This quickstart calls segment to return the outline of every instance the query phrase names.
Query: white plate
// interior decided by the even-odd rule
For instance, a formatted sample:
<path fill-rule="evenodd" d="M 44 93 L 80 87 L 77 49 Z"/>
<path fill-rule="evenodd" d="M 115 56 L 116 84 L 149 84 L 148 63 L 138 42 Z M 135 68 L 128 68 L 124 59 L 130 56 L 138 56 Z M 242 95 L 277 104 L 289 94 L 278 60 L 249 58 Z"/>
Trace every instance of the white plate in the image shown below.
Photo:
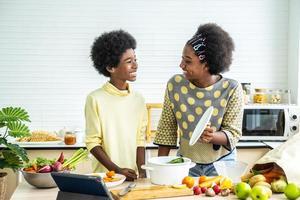
<path fill-rule="evenodd" d="M 205 112 L 197 124 L 190 139 L 189 144 L 191 146 L 195 144 L 198 140 L 202 134 L 207 125 L 207 124 L 209 121 L 213 112 L 213 106 L 210 106 Z"/>
<path fill-rule="evenodd" d="M 120 174 L 115 174 L 114 178 L 120 178 L 120 180 L 111 182 L 104 182 L 108 188 L 114 187 L 120 185 L 125 181 L 126 177 L 124 175 Z M 90 173 L 92 174 L 88 174 L 86 175 L 95 176 L 99 176 L 103 178 L 104 177 L 106 177 L 106 173 Z"/>
<path fill-rule="evenodd" d="M 59 144 L 63 142 L 64 141 L 52 141 L 38 142 L 20 142 L 16 141 L 15 143 L 21 145 L 42 145 L 53 144 L 51 145 L 55 144 Z"/>

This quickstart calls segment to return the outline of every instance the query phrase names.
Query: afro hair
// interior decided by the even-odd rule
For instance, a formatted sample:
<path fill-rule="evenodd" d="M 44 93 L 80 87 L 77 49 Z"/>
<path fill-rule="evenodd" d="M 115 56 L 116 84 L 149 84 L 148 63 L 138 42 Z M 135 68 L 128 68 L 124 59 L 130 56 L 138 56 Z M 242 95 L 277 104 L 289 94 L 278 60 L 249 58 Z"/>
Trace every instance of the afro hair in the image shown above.
<path fill-rule="evenodd" d="M 228 71 L 230 66 L 232 62 L 232 53 L 234 49 L 234 44 L 232 39 L 229 34 L 216 24 L 212 23 L 208 23 L 208 24 L 201 25 L 199 26 L 197 31 L 194 36 L 202 34 L 201 35 L 206 38 L 205 39 L 206 48 L 205 49 L 205 59 L 200 62 L 206 62 L 209 68 L 209 70 L 210 74 L 214 75 Z"/>
<path fill-rule="evenodd" d="M 128 33 L 128 32 L 121 30 L 115 30 L 117 31 L 106 32 L 101 35 L 97 38 L 95 40 L 92 46 L 91 51 L 91 59 L 93 62 L 93 64 L 97 71 L 107 77 L 110 77 L 110 73 L 108 72 L 106 68 L 109 67 L 113 68 L 117 67 L 120 61 L 122 54 L 127 51 L 125 50 L 131 49 L 135 49 L 136 47 L 136 41 L 133 36 Z"/>

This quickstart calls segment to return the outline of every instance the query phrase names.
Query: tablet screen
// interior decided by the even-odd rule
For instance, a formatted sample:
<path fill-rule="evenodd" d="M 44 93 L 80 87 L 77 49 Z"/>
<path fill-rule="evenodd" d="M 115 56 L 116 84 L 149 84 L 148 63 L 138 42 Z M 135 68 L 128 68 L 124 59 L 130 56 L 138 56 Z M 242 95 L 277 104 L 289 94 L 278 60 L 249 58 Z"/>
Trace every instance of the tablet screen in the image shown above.
<path fill-rule="evenodd" d="M 58 187 L 61 191 L 68 192 L 85 194 L 92 195 L 100 196 L 104 197 L 108 197 L 108 199 L 112 199 L 112 197 L 109 191 L 103 181 L 101 177 L 99 177 L 84 175 L 68 173 L 64 173 L 52 172 L 51 174 Z"/>

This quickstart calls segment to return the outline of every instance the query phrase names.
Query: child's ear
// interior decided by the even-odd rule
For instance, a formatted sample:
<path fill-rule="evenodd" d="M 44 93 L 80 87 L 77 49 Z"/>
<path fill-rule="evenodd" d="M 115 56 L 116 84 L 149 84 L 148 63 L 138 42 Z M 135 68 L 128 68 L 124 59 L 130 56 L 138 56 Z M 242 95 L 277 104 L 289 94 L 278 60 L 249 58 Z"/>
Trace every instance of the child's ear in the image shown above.
<path fill-rule="evenodd" d="M 113 67 L 108 67 L 110 66 L 106 67 L 106 70 L 111 73 L 115 72 L 115 68 Z"/>

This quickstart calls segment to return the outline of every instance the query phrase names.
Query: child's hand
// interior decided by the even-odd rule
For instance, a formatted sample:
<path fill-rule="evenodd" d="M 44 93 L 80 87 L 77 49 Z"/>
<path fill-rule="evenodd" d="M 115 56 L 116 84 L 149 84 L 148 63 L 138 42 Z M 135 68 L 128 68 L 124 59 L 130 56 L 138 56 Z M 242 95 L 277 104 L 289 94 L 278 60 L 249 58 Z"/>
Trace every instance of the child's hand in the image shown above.
<path fill-rule="evenodd" d="M 207 126 L 203 132 L 203 133 L 200 138 L 201 142 L 206 143 L 210 143 L 213 138 L 214 133 L 214 129 L 209 126 Z"/>
<path fill-rule="evenodd" d="M 137 175 L 134 170 L 127 168 L 121 168 L 120 171 L 117 172 L 125 176 L 126 176 L 126 181 L 134 181 L 132 180 L 137 179 Z"/>
<path fill-rule="evenodd" d="M 145 170 L 141 170 L 139 173 L 139 178 L 146 178 L 146 171 Z"/>

